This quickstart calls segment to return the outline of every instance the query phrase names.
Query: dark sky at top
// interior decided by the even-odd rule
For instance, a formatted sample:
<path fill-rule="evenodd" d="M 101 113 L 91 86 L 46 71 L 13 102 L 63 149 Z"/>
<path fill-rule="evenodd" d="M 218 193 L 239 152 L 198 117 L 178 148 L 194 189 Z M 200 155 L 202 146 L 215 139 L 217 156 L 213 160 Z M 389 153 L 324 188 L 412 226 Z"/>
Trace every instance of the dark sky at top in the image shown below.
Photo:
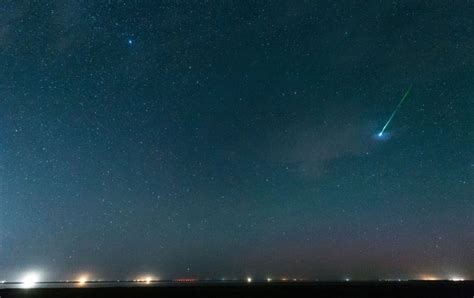
<path fill-rule="evenodd" d="M 210 277 L 281 276 L 311 278 L 411 278 L 422 274 L 474 276 L 473 97 L 474 93 L 474 4 L 470 1 L 279 1 L 10 1 L 1 2 L 0 16 L 0 279 L 15 280 L 27 270 L 41 270 L 45 279 L 67 279 L 86 271 L 102 279 L 130 278 L 147 271 L 163 278 L 186 277 Z M 410 85 L 412 90 L 386 130 L 387 139 L 374 139 Z"/>

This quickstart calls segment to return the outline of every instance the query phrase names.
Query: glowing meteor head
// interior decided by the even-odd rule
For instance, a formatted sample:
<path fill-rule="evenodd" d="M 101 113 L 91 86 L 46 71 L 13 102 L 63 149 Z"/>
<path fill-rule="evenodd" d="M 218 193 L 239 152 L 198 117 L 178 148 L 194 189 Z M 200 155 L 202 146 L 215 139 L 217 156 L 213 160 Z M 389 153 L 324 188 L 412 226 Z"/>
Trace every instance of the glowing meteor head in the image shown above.
<path fill-rule="evenodd" d="M 387 132 L 381 132 L 377 133 L 373 135 L 373 139 L 377 141 L 386 141 L 390 139 L 391 138 L 391 134 Z"/>

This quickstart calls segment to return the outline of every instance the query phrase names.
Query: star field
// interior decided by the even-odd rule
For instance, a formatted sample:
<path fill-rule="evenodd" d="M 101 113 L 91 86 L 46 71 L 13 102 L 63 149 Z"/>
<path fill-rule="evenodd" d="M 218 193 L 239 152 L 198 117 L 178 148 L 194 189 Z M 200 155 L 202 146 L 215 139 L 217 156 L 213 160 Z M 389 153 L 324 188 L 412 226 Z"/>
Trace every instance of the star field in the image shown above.
<path fill-rule="evenodd" d="M 5 1 L 0 9 L 0 236 L 0 280 L 16 280 L 27 270 L 41 270 L 48 280 L 75 278 L 82 271 L 104 279 L 132 278 L 147 271 L 163 278 L 195 277 L 208 278 L 259 276 L 335 279 L 414 278 L 423 274 L 442 276 L 458 275 L 474 278 L 473 98 L 474 48 L 474 5 L 466 0 L 453 5 L 443 1 L 236 1 Z M 375 138 L 409 86 L 413 89 L 380 139 Z"/>

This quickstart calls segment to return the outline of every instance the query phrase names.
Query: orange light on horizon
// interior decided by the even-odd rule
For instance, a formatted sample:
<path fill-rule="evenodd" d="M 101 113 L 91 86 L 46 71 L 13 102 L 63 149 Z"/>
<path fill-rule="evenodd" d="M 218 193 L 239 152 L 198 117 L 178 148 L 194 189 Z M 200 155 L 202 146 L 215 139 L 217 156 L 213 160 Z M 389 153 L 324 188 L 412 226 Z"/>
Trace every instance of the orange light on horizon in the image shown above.
<path fill-rule="evenodd" d="M 439 280 L 441 279 L 437 276 L 433 275 L 431 275 L 424 274 L 419 276 L 419 279 L 425 281 L 434 281 Z"/>

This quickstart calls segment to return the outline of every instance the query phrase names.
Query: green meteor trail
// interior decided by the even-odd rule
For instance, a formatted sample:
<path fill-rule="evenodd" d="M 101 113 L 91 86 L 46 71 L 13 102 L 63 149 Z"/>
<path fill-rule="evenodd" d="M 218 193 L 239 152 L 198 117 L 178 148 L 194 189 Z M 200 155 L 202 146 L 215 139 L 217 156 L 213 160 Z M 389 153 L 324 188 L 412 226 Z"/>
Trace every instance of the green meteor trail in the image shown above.
<path fill-rule="evenodd" d="M 386 129 L 393 118 L 409 94 L 411 90 L 412 86 L 410 86 L 407 90 L 403 96 L 395 109 L 382 129 L 377 136 L 382 137 L 385 130 Z"/>

